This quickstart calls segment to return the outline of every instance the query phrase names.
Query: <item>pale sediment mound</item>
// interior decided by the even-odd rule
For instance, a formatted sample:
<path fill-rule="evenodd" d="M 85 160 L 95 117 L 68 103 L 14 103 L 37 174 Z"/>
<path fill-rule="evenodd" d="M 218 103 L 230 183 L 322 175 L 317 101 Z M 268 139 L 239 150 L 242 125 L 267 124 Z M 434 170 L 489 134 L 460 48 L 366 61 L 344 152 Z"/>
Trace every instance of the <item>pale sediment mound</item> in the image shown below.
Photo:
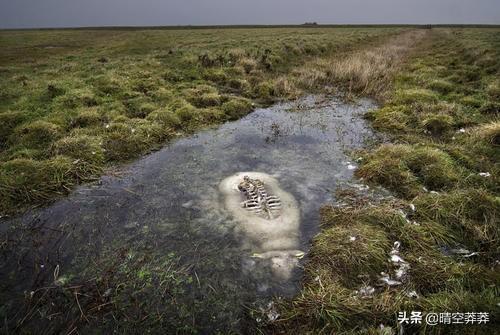
<path fill-rule="evenodd" d="M 299 241 L 300 215 L 298 204 L 292 195 L 281 188 L 277 180 L 268 174 L 257 172 L 240 172 L 223 180 L 219 185 L 219 189 L 224 197 L 224 206 L 233 216 L 237 224 L 236 231 L 244 237 L 243 248 L 252 251 L 251 255 L 255 261 L 245 263 L 247 267 L 254 267 L 258 264 L 269 267 L 274 277 L 279 280 L 288 280 L 303 253 L 299 249 L 300 245 Z M 238 185 L 243 181 L 245 176 L 263 183 L 268 194 L 278 197 L 281 202 L 280 215 L 270 219 L 255 213 L 242 206 L 242 202 L 246 200 L 244 194 L 238 189 Z"/>

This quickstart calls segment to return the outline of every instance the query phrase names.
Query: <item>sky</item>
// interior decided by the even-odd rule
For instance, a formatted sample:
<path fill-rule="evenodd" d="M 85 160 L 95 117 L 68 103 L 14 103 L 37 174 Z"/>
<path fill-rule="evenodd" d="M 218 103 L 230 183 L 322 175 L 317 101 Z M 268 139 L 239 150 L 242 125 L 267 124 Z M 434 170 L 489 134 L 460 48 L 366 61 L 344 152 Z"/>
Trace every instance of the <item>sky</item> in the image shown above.
<path fill-rule="evenodd" d="M 321 24 L 453 24 L 500 24 L 500 0 L 0 0 L 0 28 L 80 27 L 85 26 L 137 26 L 192 25 L 269 24 L 300 24 L 306 22 L 317 22 Z"/>

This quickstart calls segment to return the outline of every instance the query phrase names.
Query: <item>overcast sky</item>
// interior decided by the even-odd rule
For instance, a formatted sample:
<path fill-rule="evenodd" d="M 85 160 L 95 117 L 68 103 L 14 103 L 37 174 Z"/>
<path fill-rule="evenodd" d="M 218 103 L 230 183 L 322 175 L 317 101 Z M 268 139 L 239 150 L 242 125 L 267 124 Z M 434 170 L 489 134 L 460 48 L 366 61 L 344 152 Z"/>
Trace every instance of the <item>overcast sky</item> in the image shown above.
<path fill-rule="evenodd" d="M 429 23 L 500 24 L 500 0 L 0 0 L 0 28 L 59 27 L 102 26 L 198 25 L 257 24 L 297 24 L 313 21 L 324 24 L 397 23 Z"/>

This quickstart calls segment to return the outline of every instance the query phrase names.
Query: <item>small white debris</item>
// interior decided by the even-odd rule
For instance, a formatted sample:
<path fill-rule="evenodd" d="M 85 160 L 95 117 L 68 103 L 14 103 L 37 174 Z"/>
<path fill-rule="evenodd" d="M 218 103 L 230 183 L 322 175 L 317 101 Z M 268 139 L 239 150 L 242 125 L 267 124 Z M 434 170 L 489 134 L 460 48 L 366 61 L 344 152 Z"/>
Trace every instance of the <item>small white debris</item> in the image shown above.
<path fill-rule="evenodd" d="M 394 280 L 387 274 L 385 272 L 381 273 L 382 277 L 378 280 L 390 286 L 398 285 L 401 284 L 401 280 L 405 277 L 408 270 L 410 266 L 399 254 L 399 249 L 401 245 L 400 241 L 395 241 L 392 249 L 390 252 L 390 256 L 389 261 L 397 267 L 394 273 L 394 278 L 399 280 Z"/>
<path fill-rule="evenodd" d="M 423 191 L 428 192 L 429 192 L 427 188 L 426 187 L 422 187 Z"/>
<path fill-rule="evenodd" d="M 419 298 L 419 297 L 418 293 L 414 290 L 407 293 L 407 295 L 408 297 L 413 298 Z"/>
<path fill-rule="evenodd" d="M 108 124 L 106 124 L 105 127 L 107 129 L 109 129 L 110 125 Z"/>
<path fill-rule="evenodd" d="M 414 212 L 416 211 L 416 208 L 414 204 L 409 204 L 410 209 Z"/>
<path fill-rule="evenodd" d="M 91 152 L 93 156 L 94 155 L 97 153 L 94 151 Z"/>
<path fill-rule="evenodd" d="M 195 201 L 191 200 L 189 201 L 188 201 L 184 203 L 181 205 L 182 207 L 188 209 L 186 208 L 191 208 L 193 206 L 194 202 Z"/>
<path fill-rule="evenodd" d="M 488 172 L 484 172 L 477 174 L 482 177 L 489 178 L 487 177 L 491 177 L 491 174 Z"/>
<path fill-rule="evenodd" d="M 371 296 L 372 296 L 375 291 L 375 288 L 371 286 L 367 285 L 369 286 L 364 286 L 359 289 L 360 290 L 355 291 L 355 294 L 358 295 L 363 298 L 367 298 Z"/>
<path fill-rule="evenodd" d="M 403 261 L 403 263 L 401 263 L 399 267 L 395 272 L 395 278 L 398 279 L 402 279 L 406 276 L 407 272 L 410 267 L 407 263 Z"/>
<path fill-rule="evenodd" d="M 470 251 L 466 249 L 462 248 L 459 248 L 455 249 L 451 249 L 450 251 L 451 253 L 463 255 L 471 253 L 470 252 Z"/>
<path fill-rule="evenodd" d="M 354 236 L 350 236 L 349 241 L 352 242 L 356 241 L 357 238 Z"/>
<path fill-rule="evenodd" d="M 355 170 L 357 167 L 354 165 L 350 164 L 347 166 L 348 170 Z"/>
<path fill-rule="evenodd" d="M 380 282 L 389 286 L 395 286 L 403 284 L 399 281 L 393 280 L 384 272 L 381 272 L 381 276 L 379 279 Z"/>
<path fill-rule="evenodd" d="M 371 188 L 367 185 L 361 184 L 353 184 L 351 185 L 360 191 L 365 191 L 370 189 Z"/>
<path fill-rule="evenodd" d="M 268 321 L 272 322 L 277 320 L 279 318 L 280 314 L 278 313 L 274 304 L 274 302 L 270 301 L 266 307 L 267 308 L 260 308 L 261 312 L 267 316 Z"/>
<path fill-rule="evenodd" d="M 391 256 L 390 261 L 394 263 L 401 263 L 406 262 L 398 255 L 395 254 Z"/>
<path fill-rule="evenodd" d="M 133 133 L 135 133 L 135 129 L 132 128 L 131 131 Z"/>
<path fill-rule="evenodd" d="M 462 128 L 457 131 L 460 133 L 464 133 L 467 131 L 463 128 Z"/>

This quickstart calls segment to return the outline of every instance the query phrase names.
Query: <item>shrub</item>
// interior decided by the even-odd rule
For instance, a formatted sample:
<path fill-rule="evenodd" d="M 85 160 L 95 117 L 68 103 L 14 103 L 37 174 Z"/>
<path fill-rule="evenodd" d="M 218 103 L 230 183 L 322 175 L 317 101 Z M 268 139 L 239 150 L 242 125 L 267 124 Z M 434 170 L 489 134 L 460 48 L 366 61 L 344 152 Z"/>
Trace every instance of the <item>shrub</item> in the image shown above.
<path fill-rule="evenodd" d="M 487 94 L 492 98 L 496 99 L 500 99 L 500 79 L 489 84 L 486 90 Z"/>
<path fill-rule="evenodd" d="M 104 162 L 104 153 L 101 146 L 102 138 L 83 135 L 79 136 L 75 136 L 65 137 L 55 142 L 52 147 L 52 152 L 56 155 L 62 155 L 90 163 L 101 164 Z"/>
<path fill-rule="evenodd" d="M 447 94 L 454 90 L 454 85 L 451 83 L 445 80 L 439 79 L 434 79 L 426 86 L 430 89 L 438 92 L 442 94 Z"/>
<path fill-rule="evenodd" d="M 101 124 L 107 120 L 106 116 L 101 114 L 98 110 L 94 109 L 87 109 L 78 113 L 78 114 L 71 123 L 72 128 L 73 127 L 80 127 L 84 128 L 94 126 Z"/>
<path fill-rule="evenodd" d="M 407 106 L 387 106 L 377 110 L 371 111 L 367 114 L 367 118 L 371 119 L 374 127 L 380 130 L 395 132 L 402 132 L 407 130 L 407 126 L 409 121 L 408 110 Z"/>
<path fill-rule="evenodd" d="M 131 97 L 125 100 L 124 104 L 126 108 L 126 115 L 131 118 L 143 118 L 156 109 L 156 105 L 151 102 L 150 103 L 150 99 L 140 96 L 134 96 L 136 97 Z"/>
<path fill-rule="evenodd" d="M 43 148 L 48 144 L 54 141 L 60 137 L 60 128 L 56 125 L 52 123 L 42 120 L 38 120 L 31 123 L 25 124 L 20 126 L 16 128 L 13 134 L 10 138 L 10 141 L 14 143 L 19 143 L 24 145 L 28 147 L 37 148 Z"/>
<path fill-rule="evenodd" d="M 196 119 L 199 114 L 197 109 L 193 106 L 189 104 L 185 104 L 179 108 L 175 111 L 176 114 L 180 119 L 183 123 L 183 127 L 189 127 L 189 122 L 195 119 Z"/>
<path fill-rule="evenodd" d="M 391 190 L 404 197 L 410 198 L 414 196 L 418 193 L 418 180 L 409 170 L 403 158 L 410 156 L 412 150 L 409 146 L 399 145 L 383 145 L 365 158 L 365 163 L 362 164 L 356 172 L 357 176 L 361 177 L 370 182 L 379 184 Z"/>
<path fill-rule="evenodd" d="M 73 174 L 72 176 L 74 165 L 71 158 L 61 156 L 56 157 L 45 161 L 36 161 L 29 159 L 16 159 L 0 164 L 0 198 L 4 199 L 0 204 L 1 210 L 12 210 L 34 202 L 44 202 L 68 189 L 74 183 Z"/>
<path fill-rule="evenodd" d="M 326 267 L 336 274 L 344 285 L 349 288 L 355 288 L 361 284 L 361 282 L 367 279 L 359 276 L 375 277 L 382 271 L 384 271 L 387 257 L 391 244 L 383 231 L 368 224 L 356 223 L 347 225 L 344 223 L 351 220 L 339 210 L 332 227 L 324 229 L 320 235 L 313 242 L 314 246 L 310 255 L 310 261 L 316 264 L 320 268 Z M 356 241 L 351 241 L 350 237 L 354 237 Z M 321 222 L 325 222 L 324 216 Z"/>
<path fill-rule="evenodd" d="M 164 73 L 163 78 L 168 82 L 175 83 L 180 82 L 184 79 L 182 73 L 177 70 L 169 69 Z"/>
<path fill-rule="evenodd" d="M 461 103 L 466 106 L 471 107 L 477 108 L 481 107 L 481 106 L 483 102 L 479 99 L 477 97 L 471 96 L 466 96 L 461 99 L 460 102 Z"/>
<path fill-rule="evenodd" d="M 160 104 L 163 103 L 167 103 L 171 101 L 174 95 L 172 91 L 164 87 L 159 87 L 159 88 L 151 92 L 150 91 L 150 96 L 155 102 Z"/>
<path fill-rule="evenodd" d="M 225 120 L 226 116 L 225 112 L 219 109 L 213 108 L 207 108 L 205 109 L 200 109 L 199 111 L 201 118 L 210 124 L 212 123 L 219 122 L 223 120 Z"/>
<path fill-rule="evenodd" d="M 237 64 L 243 68 L 246 74 L 248 74 L 257 68 L 258 64 L 256 60 L 252 58 L 246 57 L 239 59 L 239 60 Z"/>
<path fill-rule="evenodd" d="M 22 112 L 18 112 L 9 111 L 0 113 L 0 147 L 3 147 L 6 143 L 8 138 L 11 134 L 15 127 L 16 127 L 24 121 L 26 120 L 26 115 Z"/>
<path fill-rule="evenodd" d="M 59 104 L 63 107 L 73 109 L 77 107 L 89 107 L 96 106 L 98 103 L 94 94 L 90 90 L 82 89 L 75 89 L 67 91 L 64 95 L 59 96 L 53 101 L 58 104 Z"/>
<path fill-rule="evenodd" d="M 141 119 L 134 119 L 121 122 L 112 122 L 107 129 L 103 139 L 103 146 L 105 149 L 105 155 L 107 160 L 118 161 L 128 160 L 142 154 L 165 138 L 167 131 L 157 124 L 152 124 L 150 121 Z"/>
<path fill-rule="evenodd" d="M 97 90 L 105 95 L 109 95 L 119 93 L 122 89 L 121 84 L 119 80 L 115 78 L 109 78 L 111 77 L 104 75 L 100 75 L 102 76 L 98 76 L 93 79 L 93 84 L 94 86 Z"/>
<path fill-rule="evenodd" d="M 459 190 L 437 196 L 430 194 L 424 194 L 415 199 L 415 205 L 418 209 L 418 220 L 432 220 L 440 223 L 452 229 L 460 238 L 460 242 L 472 249 L 486 251 L 492 253 L 488 256 L 493 256 L 497 250 L 496 242 L 500 236 L 500 228 L 497 223 L 497 219 L 500 212 L 500 200 L 483 190 L 469 189 L 464 190 Z"/>
<path fill-rule="evenodd" d="M 47 86 L 46 93 L 47 97 L 51 100 L 59 96 L 64 94 L 65 90 L 61 87 L 55 84 L 48 84 Z"/>
<path fill-rule="evenodd" d="M 423 184 L 428 188 L 432 190 L 438 190 L 447 189 L 453 187 L 460 177 L 460 173 L 450 156 L 441 150 L 425 147 L 420 147 L 413 150 L 408 156 L 404 158 L 407 163 L 407 165 L 414 175 L 416 175 Z"/>
<path fill-rule="evenodd" d="M 204 69 L 202 77 L 206 80 L 211 81 L 217 83 L 224 83 L 228 80 L 228 76 L 224 70 L 215 68 Z"/>
<path fill-rule="evenodd" d="M 493 115 L 496 114 L 500 114 L 500 102 L 494 101 L 486 101 L 479 109 L 479 111 L 484 114 L 489 114 Z"/>
<path fill-rule="evenodd" d="M 241 59 L 245 57 L 246 57 L 246 51 L 243 49 L 239 48 L 235 48 L 228 51 L 228 55 L 229 59 L 233 62 L 236 62 Z"/>
<path fill-rule="evenodd" d="M 44 150 L 28 148 L 22 147 L 6 155 L 7 158 L 6 161 L 10 160 L 19 159 L 27 159 L 42 160 L 47 158 L 47 152 Z"/>
<path fill-rule="evenodd" d="M 370 182 L 374 182 L 394 191 L 403 197 L 410 198 L 418 194 L 420 190 L 419 183 L 423 184 L 428 188 L 432 190 L 438 190 L 450 188 L 459 180 L 460 172 L 449 155 L 437 149 L 425 147 L 416 148 L 408 145 L 382 145 L 372 153 L 366 157 L 366 162 L 360 166 L 356 173 Z"/>
<path fill-rule="evenodd" d="M 250 89 L 250 85 L 249 84 L 246 80 L 234 78 L 232 79 L 230 79 L 227 83 L 228 86 L 233 89 L 240 92 L 244 92 Z"/>
<path fill-rule="evenodd" d="M 295 98 L 299 96 L 300 92 L 296 87 L 293 82 L 284 77 L 279 77 L 274 83 L 274 88 L 273 93 L 274 91 L 275 96 L 283 98 Z"/>
<path fill-rule="evenodd" d="M 500 155 L 500 121 L 495 121 L 493 122 L 487 123 L 472 129 L 469 132 L 469 137 L 467 140 L 468 145 L 475 153 L 488 156 L 493 162 L 498 162 Z"/>
<path fill-rule="evenodd" d="M 195 107 L 201 108 L 217 106 L 221 104 L 221 98 L 219 94 L 217 93 L 205 93 L 196 96 L 192 96 L 189 100 Z"/>
<path fill-rule="evenodd" d="M 104 162 L 104 152 L 101 146 L 102 138 L 82 135 L 78 136 L 66 137 L 59 140 L 52 145 L 52 152 L 56 155 L 62 155 L 74 159 L 74 165 L 73 172 L 76 178 L 81 181 L 97 176 L 102 170 L 102 166 Z"/>
<path fill-rule="evenodd" d="M 434 103 L 438 102 L 438 96 L 433 91 L 425 89 L 406 89 L 404 90 L 400 90 L 396 92 L 395 99 L 397 103 L 404 104 L 415 104 L 430 103 Z"/>
<path fill-rule="evenodd" d="M 453 125 L 453 118 L 448 115 L 438 114 L 430 115 L 422 121 L 422 123 L 426 130 L 430 132 L 433 135 L 437 136 L 442 135 L 451 130 Z"/>
<path fill-rule="evenodd" d="M 181 120 L 178 115 L 169 109 L 165 108 L 163 108 L 155 111 L 149 114 L 146 119 L 152 121 L 158 122 L 160 124 L 164 127 L 175 129 L 179 129 L 180 128 L 182 124 Z"/>
<path fill-rule="evenodd" d="M 265 101 L 270 101 L 275 94 L 274 90 L 274 86 L 272 82 L 268 81 L 266 81 L 257 85 L 255 89 L 255 93 L 256 97 L 261 99 Z"/>
<path fill-rule="evenodd" d="M 229 120 L 234 120 L 238 119 L 247 114 L 252 110 L 252 103 L 248 99 L 240 98 L 233 98 L 226 102 L 222 105 L 222 109 Z"/>

